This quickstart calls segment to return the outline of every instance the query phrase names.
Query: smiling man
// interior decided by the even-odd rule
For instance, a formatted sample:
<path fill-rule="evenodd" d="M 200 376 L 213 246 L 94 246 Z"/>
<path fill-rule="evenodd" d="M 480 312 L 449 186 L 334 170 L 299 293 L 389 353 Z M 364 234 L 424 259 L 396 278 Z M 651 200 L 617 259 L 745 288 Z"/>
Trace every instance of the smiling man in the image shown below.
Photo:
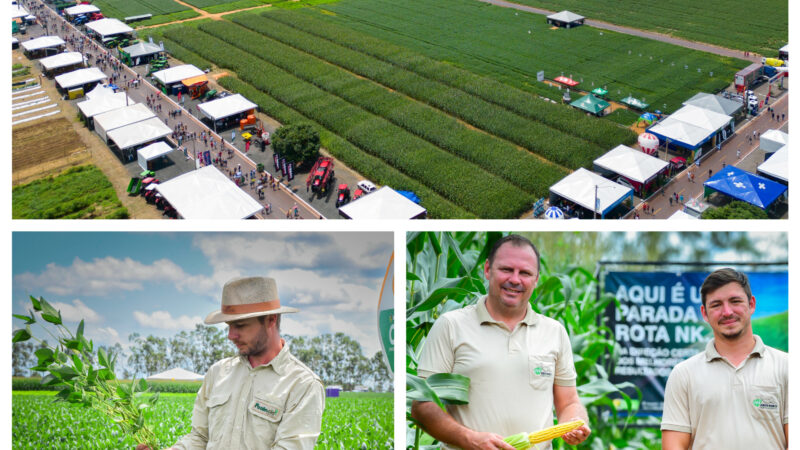
<path fill-rule="evenodd" d="M 713 331 L 714 337 L 706 346 L 704 351 L 675 366 L 668 379 L 666 387 L 663 416 L 661 425 L 663 449 L 785 449 L 788 445 L 788 354 L 764 345 L 752 329 L 751 320 L 756 304 L 746 274 L 727 268 L 715 271 L 708 276 L 701 287 L 701 314 Z"/>
<path fill-rule="evenodd" d="M 446 413 L 433 402 L 413 402 L 411 415 L 421 423 L 427 432 L 445 444 L 445 448 L 514 450 L 502 438 L 516 433 L 537 431 L 553 425 L 553 406 L 560 423 L 580 418 L 588 424 L 586 412 L 579 400 L 575 384 L 577 378 L 569 339 L 563 326 L 556 321 L 534 312 L 528 302 L 539 278 L 539 254 L 532 242 L 520 235 L 509 235 L 497 241 L 490 251 L 484 267 L 484 274 L 488 282 L 488 294 L 475 304 L 442 315 L 433 325 L 421 353 L 418 366 L 418 376 L 427 377 L 436 373 L 455 373 L 470 377 L 469 405 L 448 405 Z M 577 445 L 588 437 L 591 429 L 585 425 L 563 436 L 568 444 Z M 548 441 L 541 449 L 552 447 Z"/>
<path fill-rule="evenodd" d="M 313 449 L 321 428 L 321 419 L 324 406 L 324 391 L 320 380 L 313 372 L 290 353 L 288 346 L 280 336 L 280 314 L 295 313 L 297 309 L 280 305 L 275 279 L 254 277 L 233 279 L 224 285 L 222 296 L 222 308 L 210 314 L 205 320 L 206 324 L 227 323 L 229 327 L 228 338 L 238 347 L 239 355 L 219 361 L 210 368 L 196 397 L 193 413 L 191 433 L 180 440 L 173 449 Z"/>

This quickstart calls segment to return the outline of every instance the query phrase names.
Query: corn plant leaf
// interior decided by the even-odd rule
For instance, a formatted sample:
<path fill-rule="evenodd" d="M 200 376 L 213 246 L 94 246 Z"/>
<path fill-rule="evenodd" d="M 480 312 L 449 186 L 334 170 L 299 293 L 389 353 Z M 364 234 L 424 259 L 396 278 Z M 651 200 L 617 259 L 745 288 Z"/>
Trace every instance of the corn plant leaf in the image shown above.
<path fill-rule="evenodd" d="M 429 385 L 425 379 L 411 374 L 406 374 L 406 378 L 407 392 L 406 396 L 408 401 L 415 400 L 425 402 L 435 402 L 439 407 L 444 408 L 444 405 L 436 393 Z"/>
<path fill-rule="evenodd" d="M 470 379 L 463 375 L 447 373 L 440 373 L 429 376 L 427 380 L 428 384 L 442 401 L 445 404 L 463 405 L 469 403 L 469 393 Z"/>

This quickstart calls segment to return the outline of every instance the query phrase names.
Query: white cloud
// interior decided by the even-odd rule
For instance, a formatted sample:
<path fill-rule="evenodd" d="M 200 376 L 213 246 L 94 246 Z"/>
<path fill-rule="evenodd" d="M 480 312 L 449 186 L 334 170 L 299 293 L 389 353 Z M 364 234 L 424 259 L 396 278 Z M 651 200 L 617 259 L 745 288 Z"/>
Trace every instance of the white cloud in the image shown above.
<path fill-rule="evenodd" d="M 205 234 L 195 238 L 194 245 L 206 255 L 215 272 L 228 271 L 251 272 L 253 265 L 270 267 L 299 268 L 325 270 L 326 266 L 334 267 L 338 264 L 347 264 L 347 270 L 382 268 L 386 266 L 393 242 L 391 233 L 248 233 L 233 235 L 227 234 L 209 235 Z"/>
<path fill-rule="evenodd" d="M 281 334 L 286 334 L 294 336 L 315 336 L 320 334 L 318 329 L 305 321 L 292 320 L 291 315 L 285 314 L 281 318 Z"/>
<path fill-rule="evenodd" d="M 347 282 L 339 276 L 323 276 L 313 271 L 300 269 L 270 271 L 267 275 L 277 279 L 279 294 L 283 303 L 300 307 L 306 306 L 325 305 L 329 308 L 345 312 L 360 312 L 377 310 L 378 301 L 382 279 L 373 279 L 374 283 L 368 286 Z"/>
<path fill-rule="evenodd" d="M 203 319 L 199 316 L 190 317 L 185 315 L 175 318 L 167 311 L 154 311 L 150 314 L 139 311 L 133 311 L 133 318 L 142 326 L 151 328 L 167 330 L 191 330 L 195 329 L 196 324 L 201 323 Z"/>
<path fill-rule="evenodd" d="M 202 281 L 185 273 L 180 267 L 170 260 L 162 259 L 146 264 L 127 258 L 104 257 L 86 261 L 77 258 L 68 266 L 61 266 L 54 263 L 48 264 L 43 272 L 38 274 L 23 273 L 16 276 L 15 281 L 20 287 L 32 292 L 39 291 L 59 295 L 105 295 L 119 291 L 132 291 L 143 290 L 146 283 L 160 282 L 172 282 L 182 286 L 191 286 Z"/>
<path fill-rule="evenodd" d="M 98 313 L 86 305 L 79 299 L 76 299 L 70 304 L 59 302 L 53 302 L 52 305 L 55 309 L 60 310 L 63 320 L 70 322 L 78 322 L 83 319 L 86 323 L 94 323 L 99 322 L 103 319 Z"/>

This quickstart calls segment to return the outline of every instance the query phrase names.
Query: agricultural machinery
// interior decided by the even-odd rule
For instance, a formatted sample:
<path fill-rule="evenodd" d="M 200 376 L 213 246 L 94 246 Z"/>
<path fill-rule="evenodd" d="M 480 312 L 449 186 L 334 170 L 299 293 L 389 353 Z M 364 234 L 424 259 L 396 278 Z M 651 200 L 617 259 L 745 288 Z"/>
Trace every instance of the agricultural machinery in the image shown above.
<path fill-rule="evenodd" d="M 332 158 L 328 157 L 320 157 L 315 163 L 311 170 L 307 179 L 307 184 L 311 189 L 312 192 L 321 195 L 325 194 L 334 180 L 334 162 Z"/>

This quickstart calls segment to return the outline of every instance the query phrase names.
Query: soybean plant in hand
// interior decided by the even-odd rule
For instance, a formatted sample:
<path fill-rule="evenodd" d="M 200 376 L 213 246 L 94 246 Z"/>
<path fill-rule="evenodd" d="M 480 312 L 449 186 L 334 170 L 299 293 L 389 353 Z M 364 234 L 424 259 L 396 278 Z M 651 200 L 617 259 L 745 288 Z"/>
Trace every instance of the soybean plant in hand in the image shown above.
<path fill-rule="evenodd" d="M 145 399 L 142 394 L 148 390 L 145 379 L 133 380 L 130 384 L 117 381 L 114 372 L 117 356 L 100 348 L 95 353 L 93 342 L 84 336 L 84 320 L 80 322 L 74 334 L 63 324 L 61 313 L 44 299 L 30 296 L 33 310 L 27 315 L 14 315 L 14 317 L 25 321 L 25 328 L 16 331 L 11 339 L 14 343 L 33 339 L 42 343 L 41 339 L 34 338 L 30 325 L 37 323 L 37 314 L 41 321 L 51 324 L 40 323 L 45 331 L 58 343 L 54 346 L 43 347 L 35 352 L 38 362 L 31 370 L 46 373 L 41 380 L 42 386 L 56 386 L 61 388 L 55 400 L 77 404 L 100 411 L 112 420 L 124 433 L 132 436 L 136 442 L 144 443 L 154 450 L 158 448 L 156 436 L 148 427 L 146 423 L 158 398 L 157 393 Z"/>

